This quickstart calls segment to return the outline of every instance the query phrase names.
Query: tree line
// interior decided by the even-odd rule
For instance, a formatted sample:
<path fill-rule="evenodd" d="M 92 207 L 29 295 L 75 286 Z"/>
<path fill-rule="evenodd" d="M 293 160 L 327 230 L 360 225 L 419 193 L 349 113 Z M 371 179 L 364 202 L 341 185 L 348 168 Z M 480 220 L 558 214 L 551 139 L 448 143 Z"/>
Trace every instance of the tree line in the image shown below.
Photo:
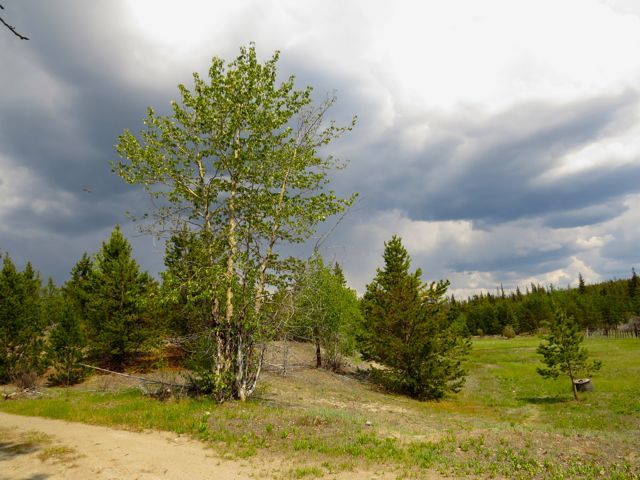
<path fill-rule="evenodd" d="M 518 286 L 515 291 L 507 294 L 501 286 L 495 293 L 482 293 L 462 301 L 450 298 L 452 305 L 462 317 L 470 333 L 474 335 L 496 335 L 511 331 L 515 334 L 536 332 L 554 317 L 554 304 L 576 320 L 580 328 L 593 330 L 610 329 L 629 321 L 630 317 L 640 315 L 640 301 L 639 280 L 634 268 L 629 279 L 618 279 L 587 285 L 580 274 L 577 288 L 560 289 L 550 285 L 531 284 L 522 291 Z"/>
<path fill-rule="evenodd" d="M 50 278 L 44 287 L 39 275 L 28 262 L 23 271 L 18 271 L 9 255 L 5 253 L 0 274 L 0 382 L 13 381 L 26 386 L 32 384 L 36 377 L 50 367 L 49 381 L 54 384 L 72 384 L 81 380 L 86 372 L 80 362 L 90 361 L 119 370 L 123 369 L 136 353 L 143 349 L 154 336 L 163 330 L 152 300 L 158 293 L 158 283 L 149 275 L 141 271 L 131 256 L 131 247 L 117 226 L 95 255 L 84 254 L 71 271 L 69 280 L 58 288 Z"/>

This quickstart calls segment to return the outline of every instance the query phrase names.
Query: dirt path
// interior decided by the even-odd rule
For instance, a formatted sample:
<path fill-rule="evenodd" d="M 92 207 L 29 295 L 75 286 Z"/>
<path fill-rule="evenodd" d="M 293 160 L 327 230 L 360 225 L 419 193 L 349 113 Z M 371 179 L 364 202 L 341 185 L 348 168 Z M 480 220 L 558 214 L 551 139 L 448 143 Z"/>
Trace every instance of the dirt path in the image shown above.
<path fill-rule="evenodd" d="M 173 433 L 156 431 L 140 433 L 51 419 L 13 415 L 0 412 L 0 480 L 132 480 L 182 480 L 186 479 L 203 480 L 224 480 L 310 478 L 324 478 L 334 480 L 390 480 L 398 477 L 393 471 L 361 469 L 357 468 L 326 474 L 313 470 L 292 475 L 292 466 L 300 467 L 300 462 L 291 462 L 291 458 L 264 458 L 252 457 L 250 462 L 224 458 L 198 441 Z M 439 479 L 435 474 L 420 478 Z"/>
<path fill-rule="evenodd" d="M 27 417 L 0 413 L 0 480 L 80 479 L 84 480 L 131 479 L 149 480 L 156 479 L 244 479 L 265 477 L 259 465 L 224 459 L 200 443 L 186 437 L 162 432 L 138 433 L 76 423 L 33 417 Z"/>

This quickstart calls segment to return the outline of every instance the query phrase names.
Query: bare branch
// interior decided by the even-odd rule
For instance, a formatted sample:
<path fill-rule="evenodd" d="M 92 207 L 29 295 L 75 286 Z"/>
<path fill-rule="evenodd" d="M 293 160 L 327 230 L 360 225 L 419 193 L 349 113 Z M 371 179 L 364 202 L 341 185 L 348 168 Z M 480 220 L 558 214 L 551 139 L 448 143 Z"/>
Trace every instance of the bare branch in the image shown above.
<path fill-rule="evenodd" d="M 10 30 L 14 35 L 18 37 L 22 40 L 29 40 L 29 38 L 19 33 L 15 28 L 15 27 L 9 24 L 1 17 L 0 18 L 0 22 Z M 0 5 L 0 9 L 4 10 L 4 6 Z"/>
<path fill-rule="evenodd" d="M 334 231 L 351 210 L 352 204 L 344 210 L 340 216 L 329 230 L 325 234 L 318 238 L 314 246 L 314 251 L 319 250 L 322 245 L 327 239 Z"/>
<path fill-rule="evenodd" d="M 107 369 L 94 366 L 82 363 L 78 363 L 78 365 L 91 369 L 107 373 L 138 380 L 142 382 L 149 383 L 158 384 L 176 387 L 183 388 L 189 387 L 184 384 L 179 384 L 158 380 L 148 378 L 114 371 Z"/>

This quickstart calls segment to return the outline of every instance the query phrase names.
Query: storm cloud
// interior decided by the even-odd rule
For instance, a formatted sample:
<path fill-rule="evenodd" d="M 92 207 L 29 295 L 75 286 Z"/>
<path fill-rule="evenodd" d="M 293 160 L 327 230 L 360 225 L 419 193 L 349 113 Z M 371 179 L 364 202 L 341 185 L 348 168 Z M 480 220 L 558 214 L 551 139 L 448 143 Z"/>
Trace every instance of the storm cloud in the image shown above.
<path fill-rule="evenodd" d="M 326 151 L 350 162 L 348 168 L 333 175 L 332 188 L 342 195 L 359 192 L 359 200 L 337 227 L 333 218 L 319 228 L 318 237 L 295 253 L 306 255 L 320 236 L 332 232 L 321 244 L 326 258 L 343 263 L 349 282 L 361 292 L 380 264 L 384 241 L 399 233 L 426 279 L 449 278 L 457 295 L 533 282 L 567 285 L 581 273 L 589 281 L 625 276 L 638 262 L 640 183 L 640 65 L 634 48 L 640 41 L 640 10 L 622 1 L 543 1 L 523 7 L 500 1 L 447 3 L 409 2 L 401 8 L 384 2 L 236 2 L 224 6 L 190 0 L 181 5 L 162 1 L 63 1 L 53 3 L 6 1 L 4 15 L 31 39 L 22 42 L 7 31 L 0 31 L 0 248 L 22 263 L 29 260 L 44 274 L 62 282 L 83 251 L 95 251 L 118 222 L 133 240 L 135 256 L 152 273 L 162 270 L 162 246 L 150 238 L 139 236 L 125 212 L 139 213 L 152 207 L 140 189 L 125 184 L 111 172 L 110 162 L 118 158 L 113 147 L 123 129 L 140 130 L 147 105 L 166 113 L 180 83 L 190 84 L 192 71 L 206 72 L 211 56 L 233 59 L 240 46 L 255 41 L 262 59 L 281 49 L 280 75 L 296 74 L 298 85 L 314 85 L 317 99 L 334 90 L 339 98 L 331 116 L 343 124 L 358 114 L 357 128 Z"/>

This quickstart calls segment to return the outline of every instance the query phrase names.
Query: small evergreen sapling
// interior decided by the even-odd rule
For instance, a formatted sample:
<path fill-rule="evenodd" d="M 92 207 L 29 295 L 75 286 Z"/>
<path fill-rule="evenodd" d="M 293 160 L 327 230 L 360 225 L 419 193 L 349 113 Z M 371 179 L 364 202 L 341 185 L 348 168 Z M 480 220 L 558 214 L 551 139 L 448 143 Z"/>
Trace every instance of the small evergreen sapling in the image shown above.
<path fill-rule="evenodd" d="M 583 375 L 587 375 L 601 368 L 601 361 L 588 360 L 588 351 L 580 345 L 584 338 L 577 323 L 558 306 L 554 304 L 554 317 L 549 324 L 549 332 L 542 343 L 537 347 L 537 353 L 543 356 L 543 362 L 547 368 L 538 368 L 537 372 L 543 377 L 556 379 L 559 375 L 567 375 L 571 382 L 574 398 L 578 400 L 577 388 L 574 380 Z"/>

